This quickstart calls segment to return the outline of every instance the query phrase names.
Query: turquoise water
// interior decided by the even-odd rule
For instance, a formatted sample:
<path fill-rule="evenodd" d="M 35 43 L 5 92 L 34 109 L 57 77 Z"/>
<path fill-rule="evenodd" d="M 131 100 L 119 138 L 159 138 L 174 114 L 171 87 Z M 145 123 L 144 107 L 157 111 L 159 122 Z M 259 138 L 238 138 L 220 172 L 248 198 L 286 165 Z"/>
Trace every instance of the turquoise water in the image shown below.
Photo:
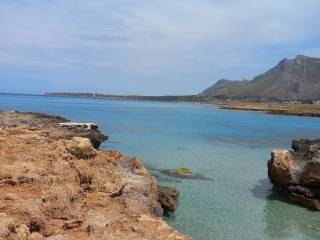
<path fill-rule="evenodd" d="M 155 171 L 161 183 L 178 188 L 181 192 L 178 210 L 167 218 L 168 222 L 179 230 L 192 236 L 194 240 L 263 239 L 320 239 L 320 222 L 319 213 L 291 203 L 281 193 L 273 189 L 267 179 L 266 164 L 272 149 L 279 148 L 288 148 L 292 138 L 314 138 L 320 136 L 320 118 L 311 118 L 267 115 L 263 113 L 256 112 L 221 110 L 212 105 L 176 103 L 87 99 L 31 96 L 18 96 L 0 95 L 0 109 L 40 112 L 63 115 L 75 121 L 95 121 L 105 133 L 110 136 L 110 140 L 102 145 L 103 149 L 119 150 L 130 156 L 140 156 L 150 169 L 176 168 L 184 166 L 213 179 L 212 181 L 171 178 Z"/>

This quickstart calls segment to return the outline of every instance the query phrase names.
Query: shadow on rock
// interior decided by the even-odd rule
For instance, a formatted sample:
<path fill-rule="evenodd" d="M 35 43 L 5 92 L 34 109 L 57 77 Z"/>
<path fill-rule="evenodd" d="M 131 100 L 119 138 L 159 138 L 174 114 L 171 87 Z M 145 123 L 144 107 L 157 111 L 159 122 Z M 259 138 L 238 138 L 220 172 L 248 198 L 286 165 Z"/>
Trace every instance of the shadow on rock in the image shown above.
<path fill-rule="evenodd" d="M 273 185 L 269 180 L 268 178 L 264 178 L 264 179 L 259 180 L 257 185 L 256 185 L 251 189 L 250 190 L 254 197 L 265 200 L 274 201 L 279 201 L 293 205 L 297 206 L 301 208 L 305 208 L 311 211 L 316 211 L 316 210 L 309 208 L 289 199 L 287 195 L 283 190 L 281 186 L 277 185 Z"/>

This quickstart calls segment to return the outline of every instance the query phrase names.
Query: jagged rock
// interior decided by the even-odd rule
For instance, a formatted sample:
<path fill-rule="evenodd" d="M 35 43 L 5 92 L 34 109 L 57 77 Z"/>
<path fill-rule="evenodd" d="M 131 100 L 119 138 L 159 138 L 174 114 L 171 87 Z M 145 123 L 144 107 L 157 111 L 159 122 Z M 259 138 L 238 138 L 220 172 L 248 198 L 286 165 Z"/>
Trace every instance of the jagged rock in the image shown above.
<path fill-rule="evenodd" d="M 289 151 L 285 150 L 272 151 L 271 158 L 268 163 L 268 174 L 270 179 L 273 183 L 281 186 L 291 199 L 312 208 L 319 209 L 320 211 L 320 139 L 314 140 L 301 139 L 299 140 L 293 140 L 292 145 L 292 150 Z"/>
<path fill-rule="evenodd" d="M 73 141 L 69 144 L 67 144 L 67 152 L 68 150 L 71 154 L 80 159 L 89 159 L 95 157 L 97 154 L 92 144 L 88 138 L 79 137 L 75 137 L 71 139 L 75 141 Z"/>
<path fill-rule="evenodd" d="M 295 172 L 297 169 L 297 163 L 290 152 L 286 150 L 275 150 L 277 151 L 273 151 L 271 155 L 271 159 L 268 165 L 269 167 L 268 174 L 269 172 L 269 178 L 273 181 L 279 182 L 286 185 L 290 184 L 294 184 L 296 182 L 294 170 Z"/>
<path fill-rule="evenodd" d="M 21 126 L 37 128 L 36 127 L 45 127 L 49 130 L 53 127 L 56 134 L 54 137 L 57 139 L 63 138 L 67 139 L 71 139 L 74 137 L 81 137 L 90 139 L 91 142 L 94 148 L 98 149 L 101 143 L 107 140 L 109 138 L 103 134 L 98 130 L 98 126 L 93 123 L 70 123 L 70 120 L 59 116 L 54 115 L 50 115 L 39 113 L 26 113 L 15 111 L 0 111 L 0 127 L 6 128 L 11 127 Z"/>
<path fill-rule="evenodd" d="M 64 123 L 59 123 L 60 126 L 67 127 L 85 127 L 87 129 L 98 129 L 98 126 L 96 124 L 92 123 L 85 123 L 71 122 L 68 122 Z"/>
<path fill-rule="evenodd" d="M 65 138 L 70 139 L 74 138 L 72 137 L 77 137 L 88 138 L 91 142 L 94 148 L 98 149 L 102 142 L 106 141 L 109 138 L 103 134 L 96 128 L 87 128 L 85 125 L 81 126 L 82 125 L 79 126 L 75 125 L 77 126 L 72 126 L 65 128 L 67 127 L 62 126 L 63 130 L 65 133 Z"/>
<path fill-rule="evenodd" d="M 44 126 L 58 124 L 64 122 L 69 122 L 69 120 L 60 116 L 43 114 L 43 113 L 22 112 L 16 111 L 0 111 L 0 126 L 3 127 L 8 127 L 27 126 L 31 127 Z"/>
<path fill-rule="evenodd" d="M 162 186 L 158 186 L 158 200 L 164 210 L 170 211 L 173 212 L 176 210 L 176 203 L 180 194 L 179 191 L 174 188 Z"/>

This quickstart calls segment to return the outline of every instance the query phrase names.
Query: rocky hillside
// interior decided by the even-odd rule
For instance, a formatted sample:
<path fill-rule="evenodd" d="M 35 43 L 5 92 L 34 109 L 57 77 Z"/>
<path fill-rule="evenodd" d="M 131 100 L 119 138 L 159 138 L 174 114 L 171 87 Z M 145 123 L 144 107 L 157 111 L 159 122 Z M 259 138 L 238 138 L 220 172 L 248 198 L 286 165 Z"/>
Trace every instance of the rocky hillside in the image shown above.
<path fill-rule="evenodd" d="M 98 147 L 106 137 L 98 131 L 96 126 L 92 124 L 58 124 L 68 120 L 58 117 L 38 114 L 11 112 L 0 112 L 0 240 L 7 240 L 67 240 L 84 239 L 137 240 L 144 239 L 183 240 L 192 239 L 169 227 L 162 218 L 162 211 L 160 198 L 167 198 L 169 189 L 158 189 L 157 181 L 144 166 L 142 161 L 136 158 L 129 158 L 118 152 L 97 150 L 94 146 Z M 161 197 L 158 191 L 163 191 Z"/>
<path fill-rule="evenodd" d="M 257 76 L 251 80 L 233 81 L 224 79 L 219 81 L 211 87 L 205 90 L 201 95 L 208 97 L 212 97 L 222 99 L 249 100 L 250 101 L 282 101 L 305 100 L 316 100 L 320 99 L 320 59 L 299 55 L 294 59 L 284 59 L 277 65 L 268 71 L 262 74 Z"/>

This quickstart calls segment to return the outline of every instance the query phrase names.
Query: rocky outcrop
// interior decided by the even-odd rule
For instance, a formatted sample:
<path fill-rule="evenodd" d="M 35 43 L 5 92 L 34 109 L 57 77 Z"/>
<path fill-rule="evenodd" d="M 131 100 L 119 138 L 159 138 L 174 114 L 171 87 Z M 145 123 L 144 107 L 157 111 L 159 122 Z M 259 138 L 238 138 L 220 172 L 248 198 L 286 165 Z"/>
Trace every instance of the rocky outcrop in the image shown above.
<path fill-rule="evenodd" d="M 63 133 L 70 130 L 50 121 L 46 125 L 38 124 L 29 124 L 17 125 L 14 118 L 23 119 L 22 113 L 5 113 L 7 119 L 1 118 L 0 137 L 0 239 L 22 239 L 26 240 L 37 239 L 132 239 L 191 239 L 168 226 L 160 216 L 162 210 L 158 201 L 158 194 L 157 181 L 144 166 L 141 160 L 134 158 L 129 158 L 118 152 L 110 151 L 99 151 L 93 147 L 91 139 L 80 137 L 76 134 L 72 136 L 73 129 L 67 134 Z M 14 123 L 16 127 L 4 125 L 5 121 Z M 26 119 L 35 117 L 27 114 Z"/>
<path fill-rule="evenodd" d="M 15 111 L 0 111 L 0 126 L 8 128 L 9 127 L 25 126 L 26 127 L 47 127 L 48 129 L 54 127 L 54 135 L 50 136 L 52 140 L 56 140 L 62 138 L 67 139 L 71 139 L 76 136 L 90 139 L 91 142 L 94 148 L 98 149 L 101 143 L 109 138 L 103 134 L 98 130 L 98 126 L 90 124 L 72 124 L 68 119 L 58 116 L 54 115 L 50 115 L 39 113 L 33 113 L 29 112 L 27 113 Z"/>
<path fill-rule="evenodd" d="M 7 127 L 28 126 L 33 127 L 40 126 L 57 124 L 65 122 L 69 122 L 71 121 L 67 119 L 60 116 L 54 115 L 49 115 L 41 113 L 26 112 L 12 111 L 0 111 L 0 126 L 3 127 Z"/>
<path fill-rule="evenodd" d="M 271 158 L 268 163 L 268 174 L 271 182 L 282 187 L 289 197 L 289 198 L 306 206 L 320 210 L 320 139 L 312 140 L 301 139 L 292 141 L 292 150 L 282 150 L 272 151 Z"/>
<path fill-rule="evenodd" d="M 98 149 L 102 142 L 106 141 L 109 138 L 103 134 L 99 131 L 97 126 L 95 127 L 88 127 L 84 124 L 82 125 L 77 124 L 79 125 L 59 125 L 60 128 L 62 128 L 62 133 L 64 134 L 64 138 L 68 139 L 72 139 L 75 136 L 86 138 L 88 138 L 91 142 L 94 148 Z"/>
<path fill-rule="evenodd" d="M 180 194 L 180 192 L 174 188 L 163 186 L 158 186 L 158 201 L 161 205 L 163 209 L 168 211 L 172 212 L 176 211 L 177 203 L 178 198 Z"/>

